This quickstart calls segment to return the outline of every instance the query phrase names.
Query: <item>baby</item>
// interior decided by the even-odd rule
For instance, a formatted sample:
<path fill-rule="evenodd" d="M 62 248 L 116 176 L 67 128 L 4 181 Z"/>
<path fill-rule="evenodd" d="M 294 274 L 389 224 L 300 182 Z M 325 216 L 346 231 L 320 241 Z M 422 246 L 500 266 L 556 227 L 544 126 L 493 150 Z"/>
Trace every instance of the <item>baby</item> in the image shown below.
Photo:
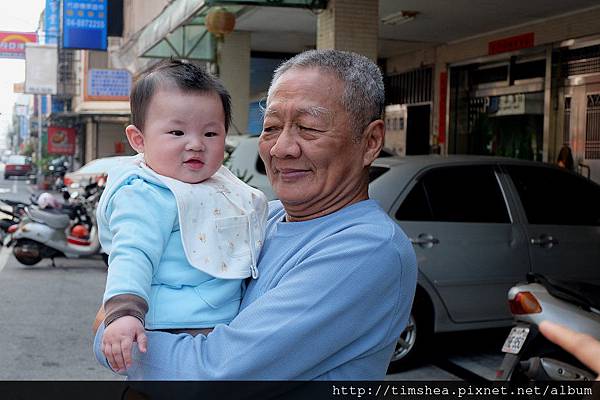
<path fill-rule="evenodd" d="M 243 291 L 243 280 L 248 277 L 258 278 L 257 260 L 262 244 L 267 211 L 266 198 L 261 192 L 246 185 L 223 166 L 225 139 L 231 117 L 230 95 L 218 80 L 194 64 L 169 59 L 160 63 L 135 82 L 130 97 L 133 124 L 125 128 L 129 143 L 139 154 L 110 173 L 106 188 L 99 203 L 97 212 L 100 240 L 104 249 L 109 255 L 109 269 L 103 301 L 106 314 L 102 350 L 112 368 L 121 373 L 131 366 L 133 342 L 137 342 L 140 351 L 146 352 L 145 329 L 168 331 L 174 333 L 207 334 L 217 324 L 227 324 L 237 314 Z"/>

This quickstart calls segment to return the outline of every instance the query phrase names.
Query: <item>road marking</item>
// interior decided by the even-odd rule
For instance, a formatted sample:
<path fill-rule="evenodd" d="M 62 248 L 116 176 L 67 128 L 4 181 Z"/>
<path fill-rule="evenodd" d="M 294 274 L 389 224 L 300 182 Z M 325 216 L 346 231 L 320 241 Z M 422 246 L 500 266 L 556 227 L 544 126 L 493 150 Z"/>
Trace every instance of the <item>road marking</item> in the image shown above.
<path fill-rule="evenodd" d="M 17 193 L 17 180 L 13 180 L 12 183 L 13 183 L 12 186 L 12 191 L 13 193 Z"/>
<path fill-rule="evenodd" d="M 0 272 L 3 270 L 6 265 L 11 254 L 11 248 L 4 246 L 0 249 Z"/>

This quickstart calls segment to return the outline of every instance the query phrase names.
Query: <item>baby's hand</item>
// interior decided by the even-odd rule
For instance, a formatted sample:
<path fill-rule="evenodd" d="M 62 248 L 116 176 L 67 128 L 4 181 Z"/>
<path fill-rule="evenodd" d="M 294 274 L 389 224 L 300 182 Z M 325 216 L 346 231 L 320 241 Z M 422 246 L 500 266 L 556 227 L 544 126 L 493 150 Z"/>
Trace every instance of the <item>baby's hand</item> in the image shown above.
<path fill-rule="evenodd" d="M 133 342 L 137 342 L 140 352 L 146 352 L 147 346 L 147 340 L 144 328 L 140 320 L 131 316 L 125 316 L 117 319 L 108 326 L 105 330 L 102 341 L 102 350 L 110 365 L 117 373 L 125 370 L 131 366 L 132 360 L 131 356 Z"/>

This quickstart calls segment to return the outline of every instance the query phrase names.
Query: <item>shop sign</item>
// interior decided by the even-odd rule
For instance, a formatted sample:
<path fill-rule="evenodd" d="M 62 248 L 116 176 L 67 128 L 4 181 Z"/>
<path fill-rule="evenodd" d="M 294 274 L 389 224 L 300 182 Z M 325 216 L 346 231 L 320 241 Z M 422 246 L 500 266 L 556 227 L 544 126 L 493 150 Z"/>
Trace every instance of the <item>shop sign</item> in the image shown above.
<path fill-rule="evenodd" d="M 28 109 L 28 105 L 24 104 L 15 104 L 15 114 L 18 116 L 26 116 L 29 114 Z"/>
<path fill-rule="evenodd" d="M 84 96 L 86 100 L 99 100 L 122 101 L 127 101 L 131 87 L 132 80 L 131 75 L 128 70 L 96 69 L 89 69 L 87 78 L 86 91 Z"/>
<path fill-rule="evenodd" d="M 30 94 L 56 94 L 57 90 L 57 76 L 58 54 L 56 45 L 28 45 L 26 48 L 25 89 L 25 93 Z"/>
<path fill-rule="evenodd" d="M 106 50 L 107 46 L 107 1 L 103 0 L 63 0 L 63 48 L 79 49 Z"/>
<path fill-rule="evenodd" d="M 521 49 L 530 48 L 534 47 L 534 33 L 532 32 L 519 35 L 492 41 L 488 43 L 488 54 L 491 55 L 519 50 Z"/>
<path fill-rule="evenodd" d="M 76 128 L 69 128 L 53 126 L 48 126 L 48 154 L 74 155 L 75 151 Z"/>
<path fill-rule="evenodd" d="M 4 58 L 25 59 L 25 43 L 37 43 L 37 33 L 9 32 L 0 32 L 0 58 Z"/>
<path fill-rule="evenodd" d="M 24 93 L 25 89 L 25 82 L 19 82 L 13 84 L 13 92 L 16 93 Z"/>
<path fill-rule="evenodd" d="M 57 44 L 57 40 L 59 31 L 59 4 L 60 0 L 46 0 L 46 4 L 44 12 L 45 36 L 45 44 Z"/>

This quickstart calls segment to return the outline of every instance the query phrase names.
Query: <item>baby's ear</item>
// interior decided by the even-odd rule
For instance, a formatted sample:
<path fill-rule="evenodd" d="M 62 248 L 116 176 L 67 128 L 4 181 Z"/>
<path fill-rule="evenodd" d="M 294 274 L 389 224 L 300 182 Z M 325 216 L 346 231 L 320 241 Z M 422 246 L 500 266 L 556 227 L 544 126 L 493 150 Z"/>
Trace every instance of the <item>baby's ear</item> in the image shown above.
<path fill-rule="evenodd" d="M 144 137 L 141 131 L 134 125 L 128 125 L 125 130 L 127 138 L 131 147 L 139 153 L 144 153 Z"/>

